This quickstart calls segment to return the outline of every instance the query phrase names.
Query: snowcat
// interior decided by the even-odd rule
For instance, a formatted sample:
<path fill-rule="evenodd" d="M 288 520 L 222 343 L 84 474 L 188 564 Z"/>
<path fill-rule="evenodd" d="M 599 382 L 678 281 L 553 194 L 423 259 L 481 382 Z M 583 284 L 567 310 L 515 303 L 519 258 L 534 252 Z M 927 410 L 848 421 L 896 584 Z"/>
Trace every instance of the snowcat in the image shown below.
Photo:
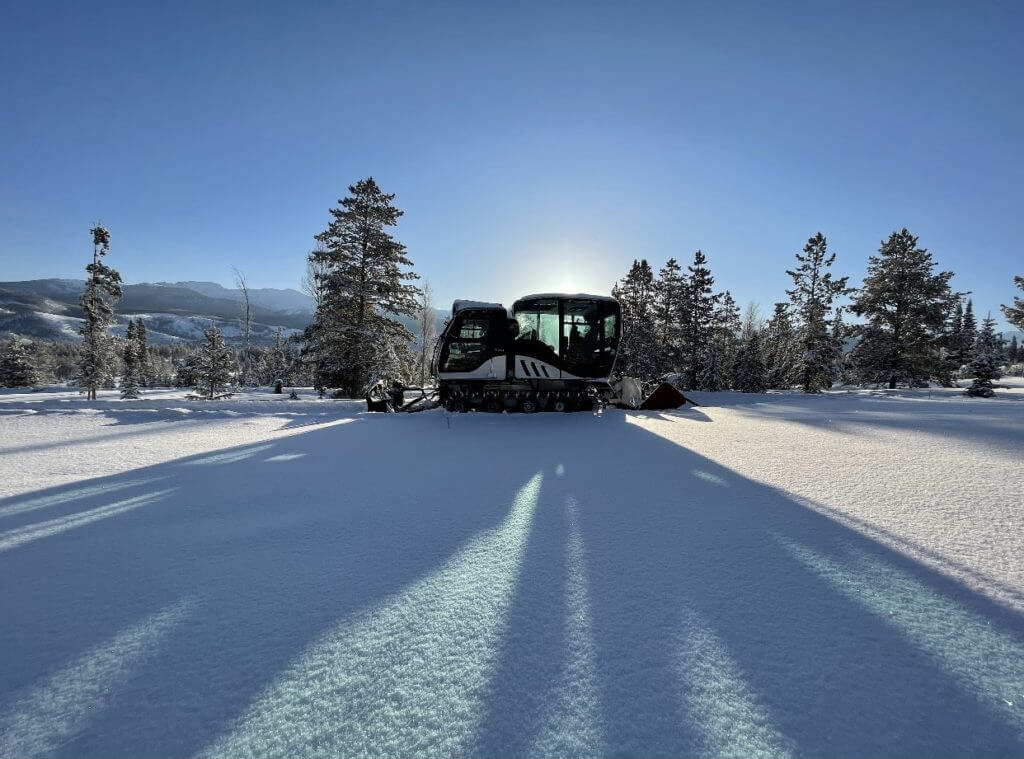
<path fill-rule="evenodd" d="M 501 304 L 459 300 L 453 303 L 452 314 L 438 340 L 434 356 L 434 370 L 440 402 L 450 411 L 482 410 L 496 413 L 505 410 L 526 412 L 590 410 L 612 398 L 611 379 L 620 337 L 622 308 L 613 297 L 584 294 L 537 294 L 518 299 L 509 310 Z"/>

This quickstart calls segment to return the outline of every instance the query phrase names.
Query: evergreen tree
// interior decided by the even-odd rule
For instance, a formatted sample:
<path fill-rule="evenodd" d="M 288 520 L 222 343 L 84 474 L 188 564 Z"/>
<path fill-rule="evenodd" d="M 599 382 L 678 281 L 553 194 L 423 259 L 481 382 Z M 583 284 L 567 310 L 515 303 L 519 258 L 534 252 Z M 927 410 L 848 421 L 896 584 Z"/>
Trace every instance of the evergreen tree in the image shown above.
<path fill-rule="evenodd" d="M 994 332 L 995 320 L 989 315 L 983 322 L 982 328 L 978 333 L 973 358 L 970 366 L 971 374 L 974 378 L 971 386 L 966 391 L 968 395 L 979 397 L 992 397 L 994 393 L 993 381 L 998 380 L 1001 376 L 999 367 L 1005 359 L 1002 349 L 1002 339 Z"/>
<path fill-rule="evenodd" d="M 32 387 L 37 385 L 39 381 L 39 375 L 28 351 L 18 338 L 11 337 L 0 355 L 0 387 Z"/>
<path fill-rule="evenodd" d="M 849 380 L 849 364 L 847 358 L 846 341 L 851 333 L 850 328 L 844 323 L 842 315 L 843 308 L 837 308 L 833 322 L 832 337 L 837 349 L 832 375 L 844 383 Z"/>
<path fill-rule="evenodd" d="M 232 390 L 236 363 L 232 349 L 226 345 L 221 331 L 215 326 L 210 326 L 204 332 L 204 339 L 195 362 L 195 390 L 209 400 Z"/>
<path fill-rule="evenodd" d="M 961 344 L 960 357 L 962 364 L 969 364 L 973 358 L 977 336 L 977 325 L 973 310 L 973 304 L 971 300 L 968 300 L 964 311 L 962 327 L 960 335 Z"/>
<path fill-rule="evenodd" d="M 612 294 L 619 301 L 622 312 L 622 336 L 620 340 L 617 368 L 625 375 L 648 379 L 657 375 L 660 368 L 658 359 L 659 351 L 655 334 L 654 309 L 655 300 L 654 277 L 652 269 L 646 260 L 634 261 L 629 272 L 613 289 Z"/>
<path fill-rule="evenodd" d="M 1015 295 L 1014 301 L 1012 305 L 1003 305 L 1002 309 L 1006 319 L 1018 329 L 1024 331 L 1024 298 Z M 1024 290 L 1024 276 L 1015 276 L 1014 279 L 1015 284 L 1019 289 Z"/>
<path fill-rule="evenodd" d="M 950 361 L 955 364 L 957 369 L 965 363 L 963 331 L 963 325 L 964 315 L 963 302 L 958 298 L 956 303 L 954 312 L 950 322 L 947 334 L 947 339 Z"/>
<path fill-rule="evenodd" d="M 1016 335 L 1011 338 L 1010 346 L 1008 350 L 1008 362 L 1011 364 L 1015 364 L 1021 361 L 1021 356 Z"/>
<path fill-rule="evenodd" d="M 773 315 L 765 327 L 763 352 L 766 369 L 765 381 L 769 389 L 790 389 L 796 380 L 799 358 L 797 336 L 792 324 L 787 303 L 775 303 Z"/>
<path fill-rule="evenodd" d="M 290 368 L 291 362 L 291 356 L 281 327 L 277 328 L 274 345 L 264 353 L 262 364 L 261 379 L 264 384 L 272 384 L 280 379 L 284 384 L 290 384 L 291 376 Z"/>
<path fill-rule="evenodd" d="M 136 399 L 140 397 L 140 376 L 141 360 L 137 326 L 135 320 L 129 320 L 127 327 L 122 353 L 123 365 L 123 371 L 121 379 L 121 399 Z"/>
<path fill-rule="evenodd" d="M 101 259 L 109 253 L 110 241 L 109 231 L 105 227 L 97 226 L 90 230 L 93 237 L 93 262 L 86 267 L 88 277 L 81 303 L 85 318 L 81 332 L 83 336 L 83 350 L 80 371 L 81 381 L 90 400 L 95 400 L 98 389 L 106 385 L 111 380 L 111 368 L 113 357 L 107 329 L 114 319 L 114 303 L 121 298 L 122 291 L 120 274 L 103 263 Z"/>
<path fill-rule="evenodd" d="M 918 246 L 918 239 L 904 228 L 882 243 L 878 255 L 871 257 L 863 287 L 854 297 L 852 311 L 867 320 L 859 329 L 861 339 L 852 354 L 859 369 L 874 380 L 887 382 L 891 389 L 901 380 L 913 386 L 941 373 L 941 347 L 948 316 L 953 310 L 956 297 L 950 290 L 951 272 L 933 273 L 935 263 L 927 250 Z"/>
<path fill-rule="evenodd" d="M 705 347 L 700 360 L 700 372 L 697 379 L 697 386 L 700 390 L 715 392 L 725 389 L 725 381 L 723 375 L 723 367 L 719 344 L 716 340 L 712 340 Z"/>
<path fill-rule="evenodd" d="M 144 320 L 141 317 L 135 320 L 135 334 L 136 356 L 138 363 L 138 368 L 139 384 L 144 387 L 149 386 L 152 381 L 152 368 L 149 354 L 147 330 Z"/>
<path fill-rule="evenodd" d="M 339 201 L 340 206 L 329 211 L 333 218 L 327 229 L 315 238 L 322 246 L 312 253 L 313 265 L 324 268 L 323 299 L 317 311 L 309 337 L 315 346 L 320 381 L 340 389 L 347 396 L 356 398 L 373 379 L 389 375 L 396 377 L 411 364 L 409 349 L 413 336 L 395 316 L 415 318 L 419 289 L 409 282 L 419 277 L 408 268 L 412 266 L 405 247 L 389 234 L 388 228 L 396 226 L 403 213 L 392 204 L 395 195 L 383 193 L 371 176 L 349 187 L 349 196 Z"/>
<path fill-rule="evenodd" d="M 197 387 L 199 383 L 199 372 L 200 356 L 198 352 L 189 354 L 181 359 L 175 364 L 174 378 L 174 385 L 177 387 Z"/>
<path fill-rule="evenodd" d="M 763 355 L 763 349 L 761 335 L 757 329 L 746 334 L 738 350 L 733 372 L 733 388 L 746 393 L 762 393 L 767 389 L 766 370 Z"/>
<path fill-rule="evenodd" d="M 685 291 L 686 295 L 681 320 L 683 344 L 683 361 L 688 387 L 695 388 L 701 384 L 700 379 L 706 368 L 703 362 L 712 355 L 708 352 L 716 322 L 715 315 L 715 308 L 721 296 L 713 293 L 714 279 L 707 264 L 707 259 L 699 249 L 695 254 L 693 264 L 688 267 L 688 274 Z"/>
<path fill-rule="evenodd" d="M 739 337 L 742 327 L 739 308 L 728 290 L 720 295 L 720 300 L 715 310 L 715 322 L 712 338 L 718 363 L 722 389 L 732 388 L 732 372 L 739 346 Z"/>
<path fill-rule="evenodd" d="M 833 279 L 829 270 L 836 258 L 835 253 L 829 254 L 825 237 L 820 232 L 807 240 L 802 253 L 796 253 L 798 265 L 794 270 L 786 270 L 795 287 L 787 292 L 798 320 L 797 335 L 800 348 L 800 357 L 797 372 L 798 381 L 805 393 L 816 393 L 830 387 L 835 377 L 834 370 L 842 347 L 834 338 L 831 330 L 835 299 L 847 292 L 847 277 Z"/>
<path fill-rule="evenodd" d="M 681 360 L 682 328 L 682 316 L 686 300 L 686 283 L 680 265 L 674 258 L 670 258 L 659 272 L 654 284 L 653 327 L 658 349 L 659 374 L 677 371 Z"/>

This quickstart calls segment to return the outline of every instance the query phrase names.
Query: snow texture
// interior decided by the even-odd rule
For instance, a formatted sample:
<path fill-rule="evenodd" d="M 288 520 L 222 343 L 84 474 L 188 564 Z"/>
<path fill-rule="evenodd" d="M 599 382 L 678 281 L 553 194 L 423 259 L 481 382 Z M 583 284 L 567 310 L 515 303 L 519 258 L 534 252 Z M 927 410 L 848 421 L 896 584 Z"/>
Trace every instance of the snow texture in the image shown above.
<path fill-rule="evenodd" d="M 1024 382 L 992 399 L 969 399 L 959 390 L 829 392 L 821 395 L 693 393 L 700 406 L 669 412 L 510 415 L 366 414 L 361 403 L 246 392 L 224 402 L 188 401 L 182 391 L 148 391 L 136 402 L 102 392 L 94 403 L 66 390 L 0 393 L 0 757 L 595 756 L 737 756 L 1024 757 Z"/>

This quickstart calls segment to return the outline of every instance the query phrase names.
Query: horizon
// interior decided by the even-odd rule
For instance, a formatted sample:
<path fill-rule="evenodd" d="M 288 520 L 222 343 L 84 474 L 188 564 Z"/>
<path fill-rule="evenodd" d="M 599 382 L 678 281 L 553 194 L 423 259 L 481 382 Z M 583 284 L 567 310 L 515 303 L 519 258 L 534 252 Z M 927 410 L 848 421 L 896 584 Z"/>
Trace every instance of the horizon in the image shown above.
<path fill-rule="evenodd" d="M 748 3 L 716 10 L 649 3 L 642 12 L 613 5 L 520 6 L 482 11 L 469 4 L 361 8 L 200 5 L 153 10 L 115 4 L 62 9 L 13 8 L 1 94 L 19 106 L 8 115 L 0 156 L 6 179 L 0 187 L 4 279 L 80 278 L 91 253 L 87 229 L 100 219 L 113 234 L 109 261 L 128 282 L 210 281 L 232 288 L 231 266 L 244 272 L 252 287 L 299 288 L 307 253 L 347 186 L 371 174 L 405 214 L 395 231 L 441 308 L 459 298 L 509 302 L 523 294 L 550 290 L 607 293 L 637 257 L 658 269 L 670 256 L 687 266 L 697 248 L 706 253 L 719 290 L 729 290 L 740 304 L 757 302 L 764 317 L 785 294 L 795 253 L 820 229 L 837 255 L 834 271 L 859 286 L 869 258 L 891 232 L 907 226 L 942 269 L 954 271 L 953 289 L 971 292 L 979 318 L 989 312 L 1007 329 L 999 306 L 1013 299 L 1013 276 L 1022 274 L 1014 221 L 1024 195 L 1017 180 L 1024 165 L 1017 128 L 1024 113 L 1015 78 L 1024 58 L 1015 41 L 1024 13 L 1019 6 L 859 6 L 856 10 L 789 7 L 788 15 Z"/>

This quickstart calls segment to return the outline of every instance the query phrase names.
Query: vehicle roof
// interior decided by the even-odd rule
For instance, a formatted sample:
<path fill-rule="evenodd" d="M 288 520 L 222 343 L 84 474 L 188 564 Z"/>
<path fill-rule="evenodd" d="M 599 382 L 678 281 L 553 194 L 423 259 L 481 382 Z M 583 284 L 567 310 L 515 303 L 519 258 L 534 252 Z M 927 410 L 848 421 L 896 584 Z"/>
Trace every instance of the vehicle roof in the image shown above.
<path fill-rule="evenodd" d="M 472 309 L 479 310 L 497 310 L 508 311 L 501 303 L 492 303 L 469 300 L 454 300 L 452 310 L 453 315 L 459 311 Z"/>
<path fill-rule="evenodd" d="M 521 297 L 516 302 L 539 299 L 572 299 L 617 302 L 615 298 L 607 295 L 601 295 L 581 293 L 576 293 L 572 294 L 566 293 L 542 293 L 538 294 L 534 294 Z"/>

